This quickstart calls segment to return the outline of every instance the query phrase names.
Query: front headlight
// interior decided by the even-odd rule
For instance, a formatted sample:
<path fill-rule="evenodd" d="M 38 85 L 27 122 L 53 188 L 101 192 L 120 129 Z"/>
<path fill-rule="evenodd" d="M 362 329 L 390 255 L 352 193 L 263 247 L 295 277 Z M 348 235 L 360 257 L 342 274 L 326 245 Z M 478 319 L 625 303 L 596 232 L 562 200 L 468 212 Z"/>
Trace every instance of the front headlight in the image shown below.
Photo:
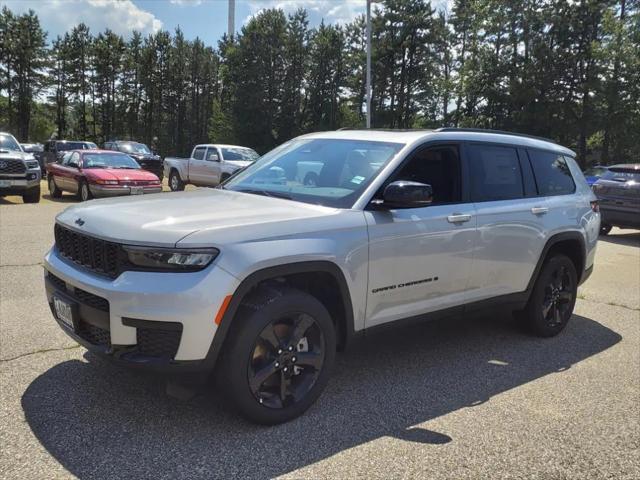
<path fill-rule="evenodd" d="M 134 267 L 138 267 L 142 270 L 162 271 L 191 272 L 201 270 L 207 267 L 219 254 L 219 250 L 214 248 L 196 249 L 169 249 L 146 247 L 124 246 L 129 261 Z"/>
<path fill-rule="evenodd" d="M 29 169 L 39 169 L 39 163 L 36 161 L 28 161 L 26 162 L 28 170 Z"/>

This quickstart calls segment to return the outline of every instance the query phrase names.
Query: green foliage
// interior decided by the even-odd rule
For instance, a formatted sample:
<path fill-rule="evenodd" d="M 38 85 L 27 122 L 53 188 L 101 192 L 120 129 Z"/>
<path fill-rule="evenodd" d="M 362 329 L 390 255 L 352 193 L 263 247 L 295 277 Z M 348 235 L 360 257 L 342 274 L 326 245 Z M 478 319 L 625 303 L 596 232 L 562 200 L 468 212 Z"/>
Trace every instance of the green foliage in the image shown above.
<path fill-rule="evenodd" d="M 128 41 L 108 30 L 95 35 L 82 23 L 45 46 L 46 37 L 34 12 L 16 16 L 5 6 L 0 15 L 0 127 L 14 131 L 23 140 L 45 140 L 52 136 L 93 140 L 99 143 L 111 138 L 133 138 L 153 145 L 163 154 L 187 153 L 195 143 L 211 141 L 243 144 L 264 152 L 292 137 L 310 131 L 363 126 L 365 122 L 366 27 L 363 15 L 344 25 L 321 25 L 310 29 L 306 12 L 302 9 L 288 16 L 278 9 L 264 10 L 248 21 L 237 36 L 222 38 L 215 49 L 198 40 L 188 41 L 179 29 L 172 34 L 163 30 L 145 38 L 135 31 Z M 549 137 L 576 150 L 580 163 L 640 161 L 640 2 L 636 0 L 454 0 L 450 14 L 435 10 L 428 0 L 387 0 L 377 3 L 372 22 L 372 114 L 374 127 L 396 128 L 477 127 L 503 129 Z"/>

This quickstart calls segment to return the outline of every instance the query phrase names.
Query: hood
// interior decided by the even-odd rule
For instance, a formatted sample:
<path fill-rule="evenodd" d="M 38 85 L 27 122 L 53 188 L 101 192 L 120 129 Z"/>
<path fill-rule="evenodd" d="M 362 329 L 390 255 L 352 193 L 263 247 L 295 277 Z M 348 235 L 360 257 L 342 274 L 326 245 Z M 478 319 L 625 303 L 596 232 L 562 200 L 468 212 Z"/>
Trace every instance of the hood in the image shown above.
<path fill-rule="evenodd" d="M 157 176 L 150 172 L 140 169 L 141 170 L 123 169 L 87 169 L 83 171 L 89 180 L 94 180 L 98 179 L 103 180 L 114 180 L 125 181 L 130 180 L 134 181 L 145 180 L 149 181 L 158 180 Z"/>
<path fill-rule="evenodd" d="M 340 210 L 281 199 L 218 189 L 199 189 L 194 191 L 156 194 L 95 200 L 72 206 L 56 216 L 57 222 L 78 231 L 121 243 L 145 245 L 172 246 L 187 236 L 199 231 L 207 232 L 206 238 L 211 244 L 222 243 L 236 239 L 249 240 L 253 237 L 265 234 L 265 230 L 282 235 L 285 228 L 301 228 L 300 221 L 332 215 Z M 75 222 L 79 217 L 84 221 L 80 228 Z"/>
<path fill-rule="evenodd" d="M 33 160 L 36 158 L 32 155 L 34 154 L 13 150 L 0 150 L 0 159 L 17 159 L 25 161 L 29 160 Z"/>

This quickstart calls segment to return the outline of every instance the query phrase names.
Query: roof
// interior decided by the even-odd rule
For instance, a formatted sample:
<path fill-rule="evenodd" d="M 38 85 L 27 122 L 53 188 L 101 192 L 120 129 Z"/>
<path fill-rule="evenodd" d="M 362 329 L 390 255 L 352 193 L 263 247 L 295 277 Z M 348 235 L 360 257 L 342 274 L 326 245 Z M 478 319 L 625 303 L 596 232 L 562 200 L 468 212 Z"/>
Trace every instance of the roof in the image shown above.
<path fill-rule="evenodd" d="M 193 148 L 198 147 L 205 147 L 226 148 L 234 148 L 253 149 L 250 147 L 242 146 L 238 145 L 222 144 L 198 144 Z"/>
<path fill-rule="evenodd" d="M 440 130 L 381 130 L 369 129 L 351 130 L 343 129 L 335 131 L 320 132 L 303 135 L 304 138 L 321 138 L 344 139 L 409 144 L 416 144 L 431 140 L 436 141 L 479 141 L 495 143 L 501 143 L 531 148 L 535 148 L 554 151 L 574 157 L 576 152 L 545 139 L 512 133 L 487 130 L 444 129 Z"/>
<path fill-rule="evenodd" d="M 612 168 L 624 169 L 633 170 L 640 170 L 640 163 L 635 163 L 637 164 L 622 164 L 610 165 L 605 168 L 607 168 L 611 169 Z"/>

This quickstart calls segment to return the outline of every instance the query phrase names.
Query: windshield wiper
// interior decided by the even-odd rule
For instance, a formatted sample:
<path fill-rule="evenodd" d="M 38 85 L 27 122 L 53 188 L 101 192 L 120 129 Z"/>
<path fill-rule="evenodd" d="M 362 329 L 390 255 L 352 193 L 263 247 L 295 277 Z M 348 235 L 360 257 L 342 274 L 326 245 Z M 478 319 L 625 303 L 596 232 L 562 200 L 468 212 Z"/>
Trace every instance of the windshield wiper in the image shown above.
<path fill-rule="evenodd" d="M 236 190 L 243 193 L 247 193 L 265 196 L 284 199 L 291 200 L 292 198 L 291 196 L 285 193 L 281 192 L 276 192 L 264 190 L 254 189 L 240 189 Z"/>

